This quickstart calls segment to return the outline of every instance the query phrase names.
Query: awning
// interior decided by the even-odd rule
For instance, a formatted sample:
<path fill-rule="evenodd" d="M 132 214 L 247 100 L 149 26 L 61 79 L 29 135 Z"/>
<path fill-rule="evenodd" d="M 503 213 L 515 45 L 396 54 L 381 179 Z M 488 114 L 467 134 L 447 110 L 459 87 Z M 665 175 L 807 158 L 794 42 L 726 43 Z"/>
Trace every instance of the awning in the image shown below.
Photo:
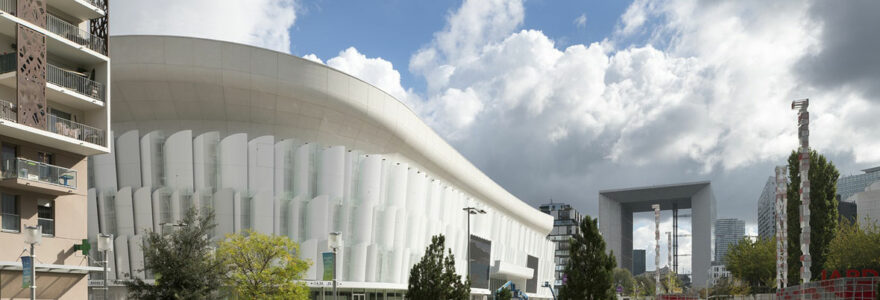
<path fill-rule="evenodd" d="M 35 267 L 36 272 L 60 273 L 71 274 L 87 274 L 90 272 L 100 272 L 104 271 L 103 267 L 87 266 L 66 265 L 50 264 L 36 264 Z M 22 263 L 19 261 L 0 261 L 0 271 L 22 271 Z"/>

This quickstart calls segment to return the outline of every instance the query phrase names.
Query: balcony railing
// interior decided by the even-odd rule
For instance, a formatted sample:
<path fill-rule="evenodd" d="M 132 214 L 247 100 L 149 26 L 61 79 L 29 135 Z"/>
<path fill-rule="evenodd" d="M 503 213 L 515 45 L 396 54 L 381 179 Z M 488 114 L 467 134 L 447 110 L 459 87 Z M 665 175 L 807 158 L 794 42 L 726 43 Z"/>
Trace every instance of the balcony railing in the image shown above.
<path fill-rule="evenodd" d="M 105 139 L 104 130 L 96 128 L 58 117 L 54 115 L 49 115 L 47 119 L 47 130 L 51 132 L 83 141 L 102 146 L 106 146 Z"/>
<path fill-rule="evenodd" d="M 16 0 L 0 0 L 0 10 L 4 11 L 11 14 L 15 15 L 17 7 L 17 3 Z"/>
<path fill-rule="evenodd" d="M 77 93 L 103 102 L 105 101 L 106 91 L 105 87 L 102 83 L 94 81 L 74 72 L 68 71 L 50 64 L 47 64 L 47 82 L 49 82 Z M 16 53 L 8 53 L 0 55 L 0 73 L 4 73 L 16 71 L 17 67 L 16 57 Z"/>
<path fill-rule="evenodd" d="M 90 33 L 51 14 L 47 14 L 46 29 L 64 38 L 102 54 L 106 55 L 103 39 Z M 4 11 L 16 16 L 17 4 L 17 0 L 0 0 L 0 10 Z M 103 4 L 104 0 L 85 0 L 99 8 L 103 8 Z"/>
<path fill-rule="evenodd" d="M 77 44 L 88 47 L 90 49 L 102 54 L 106 54 L 103 45 L 105 41 L 101 38 L 93 35 L 88 32 L 53 15 L 47 14 L 47 21 L 46 25 L 48 30 Z"/>
<path fill-rule="evenodd" d="M 85 96 L 98 100 L 105 101 L 105 88 L 103 84 L 90 80 L 85 77 L 70 71 L 65 70 L 50 64 L 47 67 L 47 81 L 57 85 L 71 90 Z"/>
<path fill-rule="evenodd" d="M 8 121 L 17 122 L 17 109 L 15 103 L 3 100 L 0 100 L 0 119 L 6 120 Z"/>
<path fill-rule="evenodd" d="M 15 158 L 2 161 L 3 172 L 2 173 L 4 179 L 9 178 L 16 178 L 55 185 L 76 189 L 77 176 L 77 172 L 74 170 L 21 158 Z"/>

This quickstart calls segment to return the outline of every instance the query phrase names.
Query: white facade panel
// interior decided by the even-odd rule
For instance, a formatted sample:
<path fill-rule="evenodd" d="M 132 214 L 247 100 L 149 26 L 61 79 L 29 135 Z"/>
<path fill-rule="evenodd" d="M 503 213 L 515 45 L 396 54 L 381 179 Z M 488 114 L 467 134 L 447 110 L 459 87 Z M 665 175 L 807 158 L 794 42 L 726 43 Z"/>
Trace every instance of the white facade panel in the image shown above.
<path fill-rule="evenodd" d="M 164 165 L 164 173 L 165 179 L 164 186 L 174 189 L 179 189 L 191 191 L 194 189 L 193 184 L 194 171 L 193 156 L 193 139 L 191 130 L 185 130 L 173 133 L 165 140 L 163 152 L 165 154 Z"/>
<path fill-rule="evenodd" d="M 139 138 L 140 138 L 139 131 L 135 130 L 131 130 L 124 133 L 117 138 L 115 143 L 113 143 L 114 147 L 113 155 L 115 155 L 116 161 L 116 169 L 119 187 L 142 187 L 141 176 L 141 162 Z M 107 180 L 102 178 L 101 180 Z"/>

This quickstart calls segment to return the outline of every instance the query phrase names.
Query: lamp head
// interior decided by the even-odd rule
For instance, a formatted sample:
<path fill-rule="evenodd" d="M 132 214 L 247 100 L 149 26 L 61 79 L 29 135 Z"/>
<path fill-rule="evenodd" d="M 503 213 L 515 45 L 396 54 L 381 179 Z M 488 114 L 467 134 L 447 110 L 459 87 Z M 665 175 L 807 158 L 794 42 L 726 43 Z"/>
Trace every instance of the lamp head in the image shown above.
<path fill-rule="evenodd" d="M 25 238 L 24 243 L 32 245 L 37 245 L 41 243 L 42 235 L 42 226 L 25 226 Z"/>
<path fill-rule="evenodd" d="M 98 251 L 108 251 L 113 252 L 113 235 L 111 234 L 99 234 L 97 238 L 98 246 Z"/>
<path fill-rule="evenodd" d="M 328 247 L 335 250 L 344 246 L 344 243 L 342 237 L 341 232 L 331 232 L 328 237 Z"/>

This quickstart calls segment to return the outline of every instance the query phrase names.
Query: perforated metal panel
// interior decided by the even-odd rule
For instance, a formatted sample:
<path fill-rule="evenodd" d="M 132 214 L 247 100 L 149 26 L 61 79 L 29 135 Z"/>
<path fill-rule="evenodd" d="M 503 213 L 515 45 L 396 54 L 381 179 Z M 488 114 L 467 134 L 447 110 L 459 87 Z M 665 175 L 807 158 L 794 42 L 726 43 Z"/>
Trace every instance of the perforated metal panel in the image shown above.
<path fill-rule="evenodd" d="M 46 43 L 45 36 L 33 30 L 18 24 L 17 33 L 17 91 L 18 117 L 19 123 L 36 128 L 46 129 L 47 110 L 46 97 Z M 25 0 L 20 2 L 19 7 L 23 6 L 22 2 L 29 2 Z"/>
<path fill-rule="evenodd" d="M 103 53 L 108 53 L 109 33 L 109 0 L 106 0 L 102 2 L 103 5 L 101 7 L 105 13 L 104 17 L 94 19 L 90 20 L 90 33 L 102 39 L 103 39 Z"/>

